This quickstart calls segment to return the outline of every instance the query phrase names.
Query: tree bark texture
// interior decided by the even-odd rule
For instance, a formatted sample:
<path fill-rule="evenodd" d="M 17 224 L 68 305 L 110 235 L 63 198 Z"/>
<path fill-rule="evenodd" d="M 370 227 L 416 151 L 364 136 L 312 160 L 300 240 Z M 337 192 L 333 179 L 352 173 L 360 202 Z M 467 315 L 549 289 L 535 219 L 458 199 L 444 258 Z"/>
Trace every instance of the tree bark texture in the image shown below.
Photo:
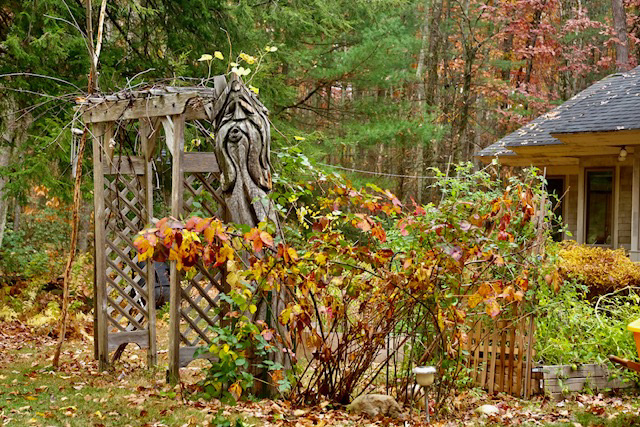
<path fill-rule="evenodd" d="M 616 57 L 617 67 L 619 71 L 626 71 L 630 69 L 628 40 L 626 24 L 626 15 L 623 0 L 612 0 L 613 19 L 615 32 L 618 40 L 616 44 Z"/>

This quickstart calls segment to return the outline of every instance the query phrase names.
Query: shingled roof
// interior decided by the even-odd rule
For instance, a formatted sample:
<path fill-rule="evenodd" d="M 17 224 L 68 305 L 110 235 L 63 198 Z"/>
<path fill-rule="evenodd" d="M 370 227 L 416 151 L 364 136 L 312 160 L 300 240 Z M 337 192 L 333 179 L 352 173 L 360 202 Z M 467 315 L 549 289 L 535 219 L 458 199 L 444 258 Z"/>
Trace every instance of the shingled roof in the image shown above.
<path fill-rule="evenodd" d="M 551 134 L 612 131 L 630 129 L 640 129 L 640 66 L 630 71 L 612 74 L 597 82 L 558 107 L 539 117 L 521 128 L 482 150 L 476 155 L 480 157 L 489 157 L 511 155 L 516 155 L 509 147 L 557 145 L 563 144 Z"/>

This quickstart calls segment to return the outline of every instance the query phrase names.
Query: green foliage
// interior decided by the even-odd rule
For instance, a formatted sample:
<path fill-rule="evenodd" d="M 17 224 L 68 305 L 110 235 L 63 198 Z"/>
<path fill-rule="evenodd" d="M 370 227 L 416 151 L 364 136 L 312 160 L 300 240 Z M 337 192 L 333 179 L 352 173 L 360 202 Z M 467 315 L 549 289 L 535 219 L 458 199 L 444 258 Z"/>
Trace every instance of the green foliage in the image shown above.
<path fill-rule="evenodd" d="M 584 285 L 574 281 L 567 281 L 562 285 L 557 293 L 547 288 L 539 288 L 536 324 L 536 358 L 547 364 L 566 364 L 605 363 L 611 354 L 634 360 L 638 357 L 632 334 L 625 328 L 630 322 L 640 317 L 640 294 L 634 288 L 626 288 L 613 293 L 603 295 L 591 302 L 586 299 L 588 288 Z"/>
<path fill-rule="evenodd" d="M 273 338 L 273 333 L 264 322 L 254 322 L 247 317 L 246 313 L 254 314 L 258 308 L 251 302 L 252 293 L 247 286 L 245 290 L 233 289 L 227 294 L 222 294 L 220 299 L 230 311 L 217 310 L 218 314 L 225 320 L 222 326 L 209 327 L 213 335 L 212 342 L 209 346 L 199 349 L 197 354 L 207 353 L 210 363 L 206 373 L 206 378 L 200 382 L 205 398 L 216 398 L 229 403 L 233 403 L 238 400 L 244 391 L 253 389 L 257 381 L 264 381 L 264 378 L 254 378 L 255 373 L 267 373 L 273 376 L 280 392 L 286 392 L 290 387 L 288 381 L 282 374 L 283 366 L 269 359 L 277 350 L 273 343 L 268 342 Z"/>
<path fill-rule="evenodd" d="M 68 239 L 69 226 L 62 217 L 59 209 L 46 207 L 22 214 L 22 227 L 16 232 L 10 227 L 6 230 L 0 254 L 0 276 L 19 276 L 25 278 L 32 278 L 38 276 L 46 276 L 51 279 L 61 272 L 63 266 L 59 255 L 64 252 Z"/>

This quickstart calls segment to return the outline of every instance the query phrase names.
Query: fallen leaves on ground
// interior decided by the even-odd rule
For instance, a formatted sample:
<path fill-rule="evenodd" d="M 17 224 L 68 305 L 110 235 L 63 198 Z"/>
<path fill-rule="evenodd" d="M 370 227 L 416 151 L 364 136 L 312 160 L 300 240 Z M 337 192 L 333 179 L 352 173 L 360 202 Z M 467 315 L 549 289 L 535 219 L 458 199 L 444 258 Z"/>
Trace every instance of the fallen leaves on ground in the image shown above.
<path fill-rule="evenodd" d="M 374 419 L 348 413 L 343 407 L 326 402 L 306 407 L 294 407 L 287 401 L 264 400 L 257 402 L 241 402 L 233 407 L 222 404 L 218 400 L 208 401 L 195 398 L 196 383 L 202 374 L 197 361 L 180 372 L 185 384 L 172 387 L 166 384 L 164 367 L 153 370 L 146 369 L 146 353 L 131 344 L 109 372 L 100 372 L 93 356 L 93 343 L 89 341 L 74 341 L 66 344 L 60 371 L 52 371 L 50 359 L 55 343 L 51 338 L 33 334 L 30 328 L 18 322 L 0 323 L 0 425 L 14 425 L 47 426 L 51 425 L 134 426 L 186 426 L 215 425 L 214 420 L 224 418 L 243 420 L 245 426 L 301 427 L 346 426 L 425 426 L 424 412 L 415 411 L 402 420 L 379 417 Z M 527 401 L 504 394 L 490 396 L 479 390 L 473 389 L 458 393 L 440 418 L 432 420 L 431 426 L 479 426 L 489 424 L 509 426 L 557 424 L 572 427 L 585 427 L 577 421 L 576 414 L 596 420 L 591 425 L 607 425 L 610 420 L 620 416 L 636 417 L 640 425 L 640 414 L 634 396 L 577 395 L 559 403 L 540 396 Z M 475 409 L 483 405 L 494 405 L 499 411 L 491 416 L 477 414 Z M 166 365 L 166 352 L 160 352 L 160 364 Z"/>

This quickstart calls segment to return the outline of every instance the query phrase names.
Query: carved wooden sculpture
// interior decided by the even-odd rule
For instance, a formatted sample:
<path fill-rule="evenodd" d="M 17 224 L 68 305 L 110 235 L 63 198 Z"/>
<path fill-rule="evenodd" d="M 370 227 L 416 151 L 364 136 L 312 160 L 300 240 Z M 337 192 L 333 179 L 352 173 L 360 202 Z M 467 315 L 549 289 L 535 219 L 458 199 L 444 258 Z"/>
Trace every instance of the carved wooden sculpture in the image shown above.
<path fill-rule="evenodd" d="M 270 127 L 267 115 L 268 111 L 248 89 L 233 75 L 231 82 L 216 104 L 214 111 L 216 133 L 215 142 L 215 152 L 221 171 L 221 184 L 222 195 L 226 205 L 225 220 L 240 224 L 255 226 L 260 222 L 269 219 L 275 222 L 275 215 L 270 206 L 267 194 L 272 188 L 270 165 Z"/>
<path fill-rule="evenodd" d="M 223 220 L 255 227 L 262 221 L 269 220 L 278 226 L 276 215 L 267 196 L 272 188 L 270 157 L 270 125 L 267 117 L 268 111 L 256 96 L 233 74 L 231 80 L 225 91 L 216 103 L 214 111 L 216 135 L 215 140 L 216 157 L 221 171 L 221 185 L 222 197 L 226 204 Z M 277 315 L 285 306 L 283 288 L 279 295 L 273 291 L 265 295 L 257 303 L 258 308 L 255 318 L 270 322 L 272 327 L 277 328 Z M 276 352 L 272 357 L 273 361 L 282 364 L 287 370 L 291 365 L 284 352 Z M 275 394 L 278 387 L 268 387 L 264 390 L 259 382 L 253 392 L 259 394 Z M 254 376 L 267 380 L 267 372 L 262 369 L 253 369 Z"/>

